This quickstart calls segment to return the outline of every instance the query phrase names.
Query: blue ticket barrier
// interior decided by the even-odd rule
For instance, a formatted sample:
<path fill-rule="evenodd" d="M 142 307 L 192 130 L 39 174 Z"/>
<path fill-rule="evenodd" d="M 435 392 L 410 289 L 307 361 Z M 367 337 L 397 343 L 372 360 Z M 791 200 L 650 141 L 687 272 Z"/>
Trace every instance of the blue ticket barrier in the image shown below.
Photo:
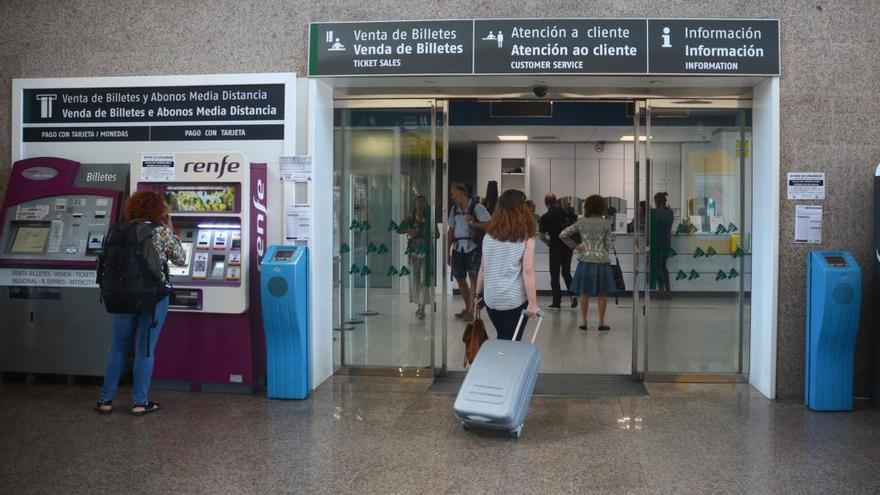
<path fill-rule="evenodd" d="M 853 409 L 853 374 L 855 346 L 860 314 L 861 292 L 861 270 L 851 253 L 844 251 L 812 251 L 808 259 L 806 360 L 805 385 L 805 402 L 809 408 L 818 411 L 844 411 Z"/>
<path fill-rule="evenodd" d="M 269 398 L 306 399 L 310 392 L 309 301 L 308 248 L 299 246 L 270 246 L 261 263 L 261 290 L 263 317 L 266 339 L 267 377 L 267 394 Z"/>

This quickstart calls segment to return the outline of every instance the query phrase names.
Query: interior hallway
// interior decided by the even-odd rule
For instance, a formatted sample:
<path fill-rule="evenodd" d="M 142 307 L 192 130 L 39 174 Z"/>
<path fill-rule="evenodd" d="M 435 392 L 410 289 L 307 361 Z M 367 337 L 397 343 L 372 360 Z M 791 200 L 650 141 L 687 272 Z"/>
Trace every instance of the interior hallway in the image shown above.
<path fill-rule="evenodd" d="M 0 393 L 0 493 L 149 493 L 228 494 L 259 493 L 396 494 L 400 493 L 499 494 L 613 493 L 644 494 L 701 493 L 877 493 L 880 489 L 876 469 L 880 462 L 880 412 L 859 402 L 854 413 L 812 413 L 799 402 L 769 401 L 746 385 L 648 385 L 651 397 L 534 398 L 522 440 L 463 431 L 451 413 L 454 395 L 426 392 L 428 380 L 336 377 L 321 386 L 308 401 L 267 400 L 263 397 L 156 391 L 150 397 L 162 403 L 163 411 L 137 419 L 120 410 L 104 418 L 91 410 L 99 388 L 82 386 L 2 384 Z M 130 389 L 121 389 L 118 404 L 126 404 Z"/>
<path fill-rule="evenodd" d="M 713 295 L 700 297 L 682 296 L 652 300 L 652 330 L 649 345 L 651 370 L 661 372 L 735 372 L 738 365 L 738 330 L 731 318 L 735 301 L 731 296 Z M 541 349 L 543 360 L 542 373 L 613 374 L 629 375 L 632 368 L 632 298 L 622 296 L 617 304 L 610 296 L 605 320 L 613 329 L 607 332 L 597 332 L 598 312 L 595 298 L 591 299 L 588 318 L 589 329 L 585 332 L 578 329 L 579 318 L 577 309 L 570 309 L 570 299 L 566 299 L 562 309 L 557 311 L 546 310 L 545 320 L 536 342 Z M 369 306 L 380 314 L 360 318 L 364 321 L 345 332 L 346 363 L 357 366 L 382 367 L 430 367 L 431 336 L 427 319 L 418 319 L 414 313 L 416 306 L 408 302 L 407 295 L 394 296 L 380 290 L 372 290 Z M 451 316 L 464 308 L 461 296 L 447 296 L 447 370 L 462 372 L 464 347 L 461 338 L 466 323 Z M 748 367 L 748 325 L 743 339 L 744 369 Z M 485 312 L 483 316 L 489 338 L 496 338 L 496 332 Z M 438 301 L 437 340 L 441 339 L 441 306 Z M 539 296 L 539 304 L 544 308 L 552 302 L 550 296 Z M 363 309 L 363 297 L 356 297 L 354 308 Z M 340 345 L 337 338 L 335 363 L 339 364 Z M 534 326 L 528 325 L 525 336 L 530 339 Z M 441 349 L 437 344 L 437 362 L 439 366 Z"/>

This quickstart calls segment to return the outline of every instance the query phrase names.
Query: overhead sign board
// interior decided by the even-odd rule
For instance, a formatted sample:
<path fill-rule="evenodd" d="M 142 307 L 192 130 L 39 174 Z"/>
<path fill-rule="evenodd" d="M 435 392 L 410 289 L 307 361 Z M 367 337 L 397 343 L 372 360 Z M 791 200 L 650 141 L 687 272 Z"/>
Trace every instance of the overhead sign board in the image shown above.
<path fill-rule="evenodd" d="M 389 74 L 468 73 L 472 70 L 473 26 L 472 21 L 413 21 L 409 22 L 323 23 L 310 25 L 310 73 L 326 75 L 340 75 L 356 73 L 360 75 Z"/>
<path fill-rule="evenodd" d="M 695 75 L 779 75 L 779 20 L 685 19 L 481 19 L 477 20 L 398 21 L 343 23 L 312 23 L 310 29 L 309 76 L 546 74 Z"/>
<path fill-rule="evenodd" d="M 647 71 L 647 59 L 644 20 L 605 20 L 474 20 L 476 36 L 474 54 L 474 71 L 478 73 L 603 73 L 642 74 Z"/>
<path fill-rule="evenodd" d="M 779 74 L 779 28 L 777 20 L 746 20 L 652 19 L 648 21 L 649 57 L 649 70 L 651 74 L 774 75 Z"/>

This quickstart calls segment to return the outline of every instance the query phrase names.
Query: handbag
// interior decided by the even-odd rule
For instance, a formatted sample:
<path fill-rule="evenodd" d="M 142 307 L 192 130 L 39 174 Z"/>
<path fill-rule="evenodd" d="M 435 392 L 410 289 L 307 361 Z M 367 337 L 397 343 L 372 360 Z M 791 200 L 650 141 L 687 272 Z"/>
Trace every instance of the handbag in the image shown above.
<path fill-rule="evenodd" d="M 615 259 L 615 264 L 611 265 L 612 272 L 614 279 L 616 288 L 615 297 L 615 304 L 618 304 L 618 298 L 619 294 L 626 291 L 626 286 L 622 270 L 616 250 L 616 246 L 612 243 L 612 247 Z"/>
<path fill-rule="evenodd" d="M 464 361 L 463 366 L 466 367 L 473 362 L 481 346 L 488 338 L 484 323 L 480 318 L 480 310 L 478 305 L 475 309 L 474 319 L 467 324 L 462 337 L 462 341 L 465 345 Z"/>

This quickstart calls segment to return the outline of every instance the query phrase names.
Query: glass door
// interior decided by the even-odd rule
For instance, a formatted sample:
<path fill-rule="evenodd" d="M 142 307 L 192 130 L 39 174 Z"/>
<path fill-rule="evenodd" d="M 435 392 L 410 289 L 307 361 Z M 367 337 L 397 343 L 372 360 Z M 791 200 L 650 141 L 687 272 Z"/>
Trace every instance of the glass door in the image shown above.
<path fill-rule="evenodd" d="M 337 295 L 333 301 L 338 331 L 338 365 L 345 367 L 370 367 L 402 369 L 433 369 L 435 333 L 434 300 L 436 245 L 437 236 L 436 221 L 440 214 L 436 206 L 437 110 L 432 100 L 341 100 L 335 104 L 335 173 L 337 200 L 334 215 Z"/>
<path fill-rule="evenodd" d="M 640 145 L 646 157 L 646 169 L 640 177 L 643 204 L 637 209 L 643 213 L 644 248 L 643 269 L 640 285 L 644 300 L 644 367 L 647 381 L 740 381 L 748 368 L 748 358 L 751 234 L 751 114 L 749 101 L 647 100 L 645 107 L 644 144 Z"/>

